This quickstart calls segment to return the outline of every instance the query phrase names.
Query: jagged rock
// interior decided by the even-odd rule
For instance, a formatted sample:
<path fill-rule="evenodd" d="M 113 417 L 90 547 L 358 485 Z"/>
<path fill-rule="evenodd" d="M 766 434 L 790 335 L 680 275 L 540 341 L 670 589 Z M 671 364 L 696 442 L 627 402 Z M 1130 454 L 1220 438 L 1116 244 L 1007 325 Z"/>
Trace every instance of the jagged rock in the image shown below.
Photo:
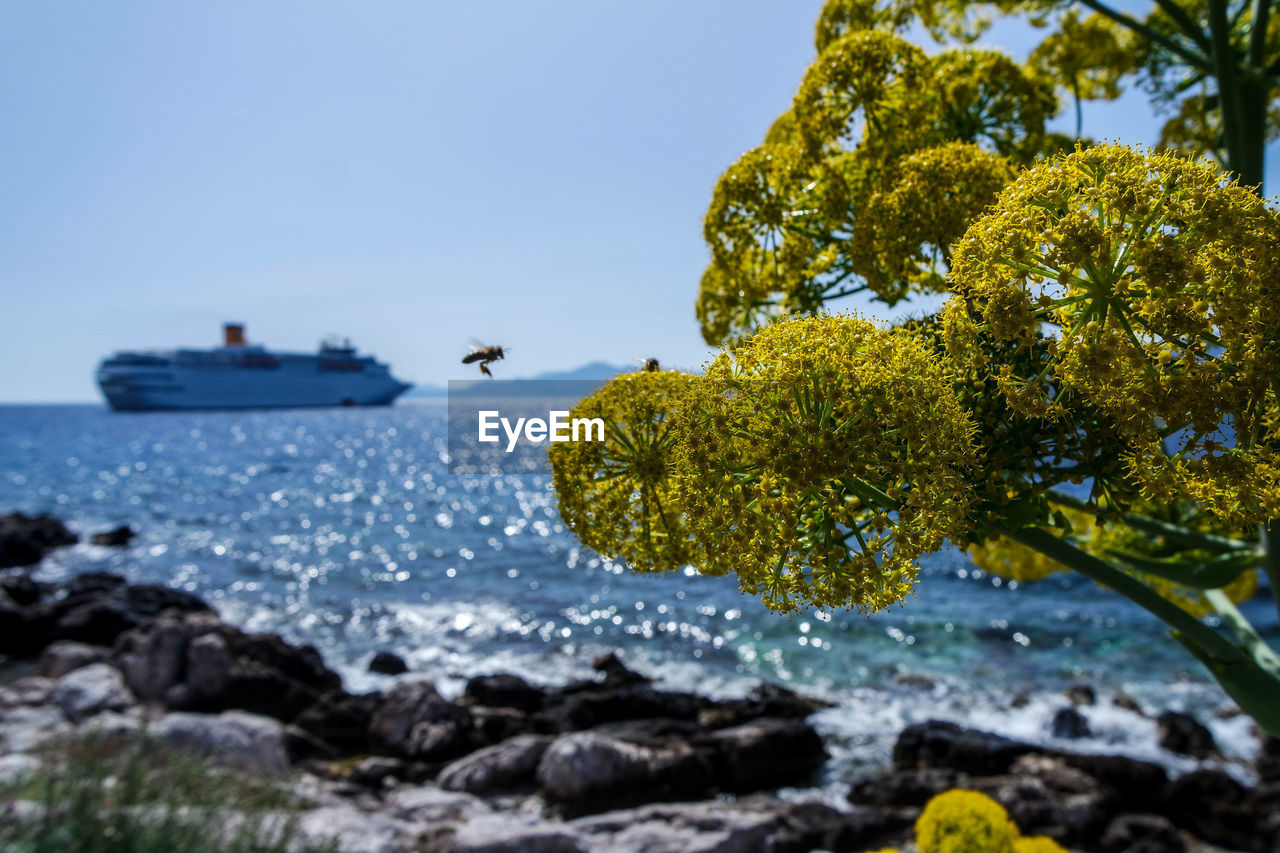
<path fill-rule="evenodd" d="M 469 704 L 495 708 L 508 708 L 526 712 L 535 712 L 542 708 L 545 700 L 544 691 L 516 675 L 503 673 L 472 678 L 467 684 L 463 694 L 462 701 Z"/>
<path fill-rule="evenodd" d="M 555 803 L 567 814 L 585 814 L 649 801 L 690 799 L 707 794 L 711 786 L 711 772 L 686 742 L 674 741 L 664 746 L 641 746 L 591 732 L 562 735 L 549 746 L 538 765 L 536 777 L 541 791 L 548 801 Z"/>
<path fill-rule="evenodd" d="M 209 712 L 240 709 L 289 721 L 324 695 L 341 689 L 340 677 L 326 667 L 314 647 L 295 648 L 275 634 L 247 634 L 224 623 L 212 612 L 169 612 L 121 635 L 112 656 L 136 694 L 145 701 L 160 703 L 172 709 Z"/>
<path fill-rule="evenodd" d="M 59 640 L 48 646 L 41 655 L 38 665 L 38 671 L 42 676 L 52 679 L 57 679 L 75 670 L 92 664 L 106 661 L 110 655 L 111 650 L 106 646 L 91 645 L 70 640 Z"/>
<path fill-rule="evenodd" d="M 174 747 L 196 751 L 217 759 L 243 764 L 249 767 L 279 771 L 287 768 L 288 761 L 285 749 L 283 727 L 279 721 L 265 716 L 238 711 L 227 711 L 216 715 L 185 712 L 170 712 L 149 726 L 149 734 Z"/>
<path fill-rule="evenodd" d="M 1101 849 L 1107 853 L 1186 853 L 1187 847 L 1177 829 L 1166 819 L 1158 815 L 1142 814 L 1125 814 L 1117 817 L 1112 821 L 1101 838 Z"/>
<path fill-rule="evenodd" d="M 742 725 L 714 731 L 696 740 L 696 745 L 709 751 L 714 784 L 722 791 L 741 793 L 803 782 L 818 770 L 828 757 L 821 738 L 814 729 L 802 720 L 761 719 Z"/>
<path fill-rule="evenodd" d="M 443 769 L 436 780 L 444 790 L 483 794 L 514 790 L 533 786 L 539 762 L 553 739 L 548 735 L 522 735 L 473 753 L 454 762 Z"/>
<path fill-rule="evenodd" d="M 408 666 L 400 656 L 387 651 L 378 651 L 372 658 L 368 668 L 370 672 L 391 675 L 403 674 L 408 671 Z"/>
<path fill-rule="evenodd" d="M 97 533 L 92 535 L 90 542 L 94 545 L 110 547 L 120 547 L 127 546 L 136 535 L 129 525 L 121 525 L 111 530 Z"/>
<path fill-rule="evenodd" d="M 615 652 L 609 652 L 596 658 L 591 665 L 594 670 L 604 675 L 604 684 L 608 686 L 619 686 L 629 684 L 650 684 L 654 679 L 636 672 L 627 667 L 621 660 Z"/>
<path fill-rule="evenodd" d="M 31 517 L 19 512 L 0 516 L 0 568 L 32 565 L 39 562 L 49 550 L 78 542 L 77 537 L 58 520 L 46 515 Z"/>
<path fill-rule="evenodd" d="M 1198 758 L 1205 758 L 1219 751 L 1211 732 L 1189 714 L 1169 711 L 1161 714 L 1157 717 L 1158 739 L 1160 746 L 1172 752 Z"/>
<path fill-rule="evenodd" d="M 69 639 L 91 644 L 112 645 L 120 635 L 162 612 L 170 609 L 191 612 L 201 612 L 209 610 L 203 601 L 188 593 L 158 585 L 144 584 L 140 585 L 124 585 L 104 595 L 96 595 L 83 602 L 70 597 L 56 617 L 52 635 L 57 639 Z"/>
<path fill-rule="evenodd" d="M 1051 731 L 1054 738 L 1067 739 L 1078 739 L 1090 736 L 1091 730 L 1087 719 L 1078 711 L 1074 708 L 1066 707 L 1055 712 L 1051 725 Z"/>
<path fill-rule="evenodd" d="M 472 721 L 466 708 L 443 699 L 430 682 L 401 682 L 382 697 L 368 726 L 372 741 L 392 754 L 425 761 L 447 760 L 466 753 L 477 745 Z"/>
<path fill-rule="evenodd" d="M 136 701 L 118 670 L 106 663 L 95 663 L 75 670 L 58 679 L 51 694 L 51 701 L 73 722 L 78 722 L 101 712 L 123 710 L 132 706 Z"/>

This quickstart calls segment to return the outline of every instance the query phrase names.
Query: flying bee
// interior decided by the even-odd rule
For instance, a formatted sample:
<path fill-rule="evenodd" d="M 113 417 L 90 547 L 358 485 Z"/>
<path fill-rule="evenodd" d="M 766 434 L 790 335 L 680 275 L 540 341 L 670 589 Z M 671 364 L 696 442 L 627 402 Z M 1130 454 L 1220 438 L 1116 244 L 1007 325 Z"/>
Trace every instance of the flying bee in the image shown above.
<path fill-rule="evenodd" d="M 660 365 L 658 359 L 654 358 L 646 358 L 641 360 L 642 370 L 646 372 L 656 372 L 660 370 Z"/>
<path fill-rule="evenodd" d="M 480 362 L 479 366 L 481 373 L 493 379 L 493 375 L 487 365 L 497 360 L 504 359 L 504 348 L 500 346 L 476 346 L 460 361 L 464 364 Z"/>

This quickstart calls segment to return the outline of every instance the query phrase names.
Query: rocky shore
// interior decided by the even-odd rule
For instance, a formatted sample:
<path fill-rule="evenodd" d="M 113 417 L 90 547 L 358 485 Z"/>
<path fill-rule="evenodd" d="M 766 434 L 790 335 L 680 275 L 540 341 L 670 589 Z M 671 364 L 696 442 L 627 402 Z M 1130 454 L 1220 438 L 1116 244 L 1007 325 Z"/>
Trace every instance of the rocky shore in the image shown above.
<path fill-rule="evenodd" d="M 294 789 L 310 803 L 297 823 L 303 839 L 336 838 L 340 849 L 354 851 L 708 851 L 911 850 L 912 823 L 931 796 L 956 787 L 981 791 L 1001 803 L 1026 835 L 1049 835 L 1070 850 L 1136 853 L 1212 850 L 1271 851 L 1280 849 L 1280 746 L 1268 740 L 1250 786 L 1209 765 L 1173 779 L 1162 766 L 1128 758 L 1053 750 L 936 720 L 909 727 L 897 739 L 890 768 L 851 782 L 847 806 L 785 800 L 771 792 L 812 782 L 828 757 L 822 739 L 807 719 L 826 703 L 764 683 L 743 699 L 722 700 L 663 689 L 610 654 L 595 661 L 596 678 L 556 687 L 539 686 L 508 672 L 473 678 L 459 697 L 447 699 L 390 652 L 375 657 L 374 668 L 400 679 L 386 692 L 351 694 L 314 648 L 293 646 L 274 634 L 251 634 L 225 623 L 199 597 L 98 572 L 51 584 L 32 579 L 28 568 L 48 550 L 76 540 L 53 518 L 0 517 L 0 564 L 13 566 L 0 575 L 0 781 L 38 768 L 41 745 L 78 731 L 137 732 L 259 772 L 292 774 Z M 1172 714 L 1160 720 L 1165 745 L 1189 755 L 1209 755 L 1213 739 L 1192 719 Z M 105 546 L 129 538 L 115 530 Z"/>

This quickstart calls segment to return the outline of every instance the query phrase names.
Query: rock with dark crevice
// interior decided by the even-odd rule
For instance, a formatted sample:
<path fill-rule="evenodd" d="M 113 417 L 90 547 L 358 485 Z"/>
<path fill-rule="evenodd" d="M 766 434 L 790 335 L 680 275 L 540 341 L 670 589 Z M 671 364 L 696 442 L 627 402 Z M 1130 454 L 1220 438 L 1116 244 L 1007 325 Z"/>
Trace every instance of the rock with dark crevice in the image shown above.
<path fill-rule="evenodd" d="M 374 745 L 392 755 L 420 761 L 445 761 L 468 753 L 480 745 L 469 711 L 465 706 L 444 699 L 430 682 L 411 681 L 400 683 L 381 697 L 369 723 L 369 734 Z"/>
<path fill-rule="evenodd" d="M 340 677 L 326 667 L 318 652 L 311 646 L 294 647 L 275 634 L 249 634 L 222 622 L 214 612 L 166 612 L 119 636 L 112 657 L 139 698 L 176 710 L 212 712 L 239 709 L 289 722 L 323 696 L 342 690 Z"/>

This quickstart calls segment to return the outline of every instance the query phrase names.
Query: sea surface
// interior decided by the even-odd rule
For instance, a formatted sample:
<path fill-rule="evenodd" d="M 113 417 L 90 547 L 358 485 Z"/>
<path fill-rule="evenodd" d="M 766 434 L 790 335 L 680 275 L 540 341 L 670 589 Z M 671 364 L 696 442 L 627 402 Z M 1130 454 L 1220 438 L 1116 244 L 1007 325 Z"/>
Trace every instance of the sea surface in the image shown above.
<path fill-rule="evenodd" d="M 1086 682 L 1098 691 L 1099 704 L 1083 708 L 1093 736 L 1058 746 L 1133 754 L 1182 770 L 1192 765 L 1157 749 L 1154 721 L 1112 705 L 1117 690 L 1131 695 L 1150 711 L 1190 710 L 1211 726 L 1237 774 L 1257 749 L 1248 718 L 1222 714 L 1231 704 L 1205 672 L 1148 614 L 1078 575 L 1058 575 L 1038 584 L 1018 585 L 981 572 L 958 550 L 939 553 L 926 560 L 914 598 L 891 612 L 869 617 L 847 612 L 779 616 L 739 593 L 732 578 L 632 573 L 583 548 L 561 522 L 546 472 L 476 477 L 448 473 L 444 402 L 412 399 L 389 408 L 180 413 L 112 413 L 101 405 L 0 406 L 0 511 L 48 512 L 84 536 L 125 523 L 140 533 L 128 549 L 81 545 L 53 552 L 39 571 L 46 578 L 102 569 L 199 593 L 233 623 L 315 645 L 354 690 L 386 688 L 394 680 L 365 670 L 372 654 L 383 649 L 403 655 L 414 672 L 456 693 L 470 676 L 509 670 L 546 685 L 588 676 L 592 659 L 608 649 L 667 687 L 739 696 L 764 679 L 838 703 L 815 718 L 834 752 L 821 790 L 836 799 L 855 773 L 887 763 L 894 738 L 907 723 L 938 717 L 1051 744 L 1050 721 L 1068 685 Z M 1274 613 L 1261 598 L 1244 608 L 1268 637 L 1280 636 Z"/>

